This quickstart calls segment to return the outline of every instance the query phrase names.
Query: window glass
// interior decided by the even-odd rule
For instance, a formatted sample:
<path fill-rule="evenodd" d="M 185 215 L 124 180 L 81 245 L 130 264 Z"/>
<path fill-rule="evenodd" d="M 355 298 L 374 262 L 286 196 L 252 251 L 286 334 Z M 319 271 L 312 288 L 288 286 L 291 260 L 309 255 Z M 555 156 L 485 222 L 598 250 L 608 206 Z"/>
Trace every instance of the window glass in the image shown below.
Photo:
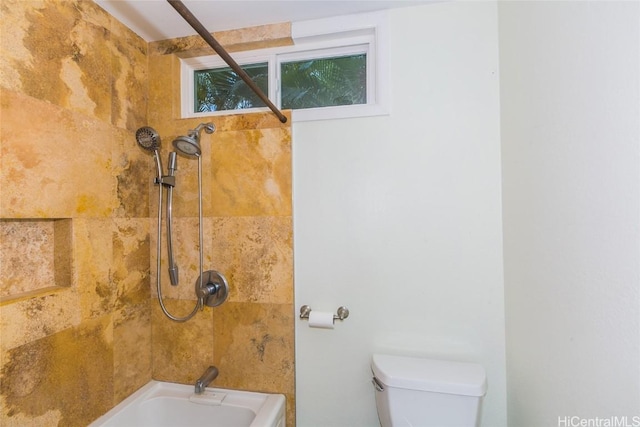
<path fill-rule="evenodd" d="M 209 112 L 264 107 L 264 103 L 230 67 L 194 71 L 194 97 L 195 103 L 194 112 Z M 243 69 L 264 92 L 268 94 L 268 63 L 263 63 L 243 65 Z"/>
<path fill-rule="evenodd" d="M 303 109 L 334 106 L 367 104 L 366 59 L 366 53 L 347 56 L 302 60 L 281 63 L 281 105 L 283 109 Z"/>

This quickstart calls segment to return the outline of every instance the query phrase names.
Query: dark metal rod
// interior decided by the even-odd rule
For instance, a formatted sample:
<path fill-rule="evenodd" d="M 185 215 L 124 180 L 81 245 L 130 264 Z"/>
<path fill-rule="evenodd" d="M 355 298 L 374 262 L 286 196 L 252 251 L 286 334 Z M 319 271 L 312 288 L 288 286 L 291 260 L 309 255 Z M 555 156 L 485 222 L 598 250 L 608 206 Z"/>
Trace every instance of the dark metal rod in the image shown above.
<path fill-rule="evenodd" d="M 215 39 L 180 0 L 167 0 L 171 5 L 185 20 L 214 50 L 238 75 L 256 94 L 271 110 L 283 124 L 287 122 L 287 118 L 282 113 L 271 101 L 244 70 L 236 62 L 224 48 Z"/>

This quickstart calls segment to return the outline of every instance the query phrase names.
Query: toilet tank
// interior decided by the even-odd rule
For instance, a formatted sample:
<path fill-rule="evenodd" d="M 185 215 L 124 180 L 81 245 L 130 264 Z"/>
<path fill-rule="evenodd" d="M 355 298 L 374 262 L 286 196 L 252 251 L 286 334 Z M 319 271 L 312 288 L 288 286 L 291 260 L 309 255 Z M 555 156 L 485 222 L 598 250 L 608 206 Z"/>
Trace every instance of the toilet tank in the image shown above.
<path fill-rule="evenodd" d="M 436 426 L 467 427 L 479 426 L 480 405 L 487 388 L 485 369 L 478 364 L 410 357 L 376 354 L 372 360 L 373 381 L 376 388 L 376 403 L 379 417 L 382 427 L 399 427 L 403 426 L 424 427 Z"/>

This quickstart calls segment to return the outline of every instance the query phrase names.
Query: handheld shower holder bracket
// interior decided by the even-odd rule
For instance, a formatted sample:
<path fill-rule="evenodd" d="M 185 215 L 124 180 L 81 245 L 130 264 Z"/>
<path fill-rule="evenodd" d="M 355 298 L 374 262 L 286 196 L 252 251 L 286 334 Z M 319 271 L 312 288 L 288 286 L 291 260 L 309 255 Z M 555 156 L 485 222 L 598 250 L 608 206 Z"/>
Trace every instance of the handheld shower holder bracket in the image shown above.
<path fill-rule="evenodd" d="M 166 187 L 175 187 L 175 176 L 165 175 L 160 178 L 157 177 L 153 180 L 156 185 L 160 184 Z"/>

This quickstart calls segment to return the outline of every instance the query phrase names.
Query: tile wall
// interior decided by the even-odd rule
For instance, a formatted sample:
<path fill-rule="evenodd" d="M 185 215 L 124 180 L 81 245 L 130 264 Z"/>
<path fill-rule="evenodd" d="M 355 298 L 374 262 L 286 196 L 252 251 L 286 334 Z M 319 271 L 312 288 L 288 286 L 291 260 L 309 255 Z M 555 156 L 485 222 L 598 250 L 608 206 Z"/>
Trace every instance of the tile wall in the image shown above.
<path fill-rule="evenodd" d="M 150 94 L 149 107 L 149 125 L 155 128 L 163 138 L 162 161 L 166 169 L 168 151 L 172 150 L 171 140 L 204 122 L 212 122 L 216 127 L 214 134 L 201 133 L 204 205 L 204 269 L 222 272 L 229 280 L 230 292 L 227 302 L 217 308 L 207 308 L 187 323 L 177 324 L 166 319 L 157 304 L 152 304 L 152 350 L 154 379 L 193 383 L 209 365 L 216 365 L 221 372 L 215 384 L 221 387 L 283 393 L 287 396 L 288 425 L 294 425 L 294 337 L 291 160 L 291 129 L 289 123 L 283 124 L 271 113 L 180 119 L 180 58 L 202 52 L 199 37 L 150 44 L 149 67 Z M 195 305 L 194 288 L 199 269 L 198 242 L 197 160 L 179 155 L 174 194 L 174 246 L 182 283 L 177 287 L 169 286 L 164 259 L 161 272 L 165 302 L 174 316 L 186 316 Z M 236 43 L 246 46 L 247 40 L 264 38 L 265 28 L 259 28 L 215 35 L 233 51 L 238 49 Z M 275 35 L 273 40 L 262 41 L 260 45 L 269 46 L 291 42 L 290 38 L 277 36 L 290 30 L 288 25 L 271 26 L 268 32 Z M 155 271 L 151 271 L 152 283 L 156 281 Z M 157 257 L 152 252 L 152 266 Z M 152 204 L 158 200 L 154 193 Z"/>
<path fill-rule="evenodd" d="M 287 395 L 289 426 L 294 424 L 293 277 L 292 257 L 290 128 L 267 113 L 192 120 L 179 119 L 178 56 L 201 54 L 206 48 L 193 38 L 147 44 L 91 1 L 3 0 L 0 9 L 0 284 L 0 424 L 10 426 L 84 426 L 151 379 L 191 383 L 212 363 L 220 369 L 217 386 L 283 393 Z M 205 120 L 214 122 L 218 130 L 212 135 L 203 134 L 205 267 L 226 273 L 231 288 L 228 301 L 217 309 L 206 308 L 187 323 L 172 323 L 160 312 L 155 296 L 155 222 L 157 194 L 152 182 L 154 168 L 152 156 L 135 145 L 135 130 L 144 124 L 157 128 L 163 140 L 163 164 L 172 139 Z M 194 301 L 192 294 L 197 272 L 197 161 L 180 157 L 175 202 L 176 246 L 183 284 L 165 291 L 165 304 L 179 316 L 191 311 Z M 218 41 L 234 45 L 229 50 L 289 42 L 287 24 L 219 34 Z"/>
<path fill-rule="evenodd" d="M 10 426 L 34 426 L 51 425 L 84 426 L 151 379 L 151 305 L 149 295 L 149 189 L 146 171 L 147 155 L 131 144 L 135 129 L 146 122 L 148 96 L 147 44 L 90 1 L 24 1 L 4 0 L 0 6 L 0 233 L 4 242 L 0 246 L 0 424 Z"/>

